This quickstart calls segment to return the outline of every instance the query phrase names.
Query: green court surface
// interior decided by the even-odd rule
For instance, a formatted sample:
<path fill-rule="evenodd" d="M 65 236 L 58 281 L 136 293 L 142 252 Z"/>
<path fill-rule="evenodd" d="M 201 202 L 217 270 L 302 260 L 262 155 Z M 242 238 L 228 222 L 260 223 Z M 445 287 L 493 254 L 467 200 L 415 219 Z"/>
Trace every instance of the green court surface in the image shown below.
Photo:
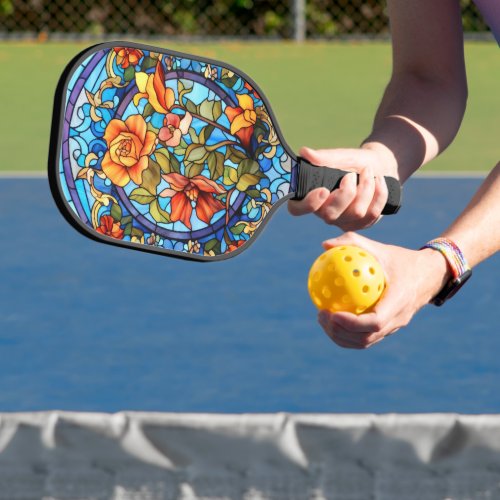
<path fill-rule="evenodd" d="M 155 41 L 151 44 L 225 61 L 243 70 L 255 80 L 269 98 L 287 142 L 297 151 L 300 146 L 321 147 L 356 147 L 370 131 L 373 116 L 391 71 L 391 44 L 384 42 L 366 42 L 308 43 L 301 45 L 289 42 L 256 42 L 184 43 Z M 0 86 L 2 98 L 0 128 L 2 151 L 0 171 L 43 171 L 46 167 L 53 95 L 58 78 L 67 62 L 77 53 L 93 43 L 5 43 L 0 44 Z M 466 53 L 469 83 L 469 99 L 467 112 L 460 132 L 452 146 L 440 157 L 424 168 L 441 171 L 463 171 L 488 170 L 498 161 L 499 153 L 497 142 L 500 125 L 500 105 L 497 86 L 500 79 L 499 48 L 493 43 L 467 42 Z"/>

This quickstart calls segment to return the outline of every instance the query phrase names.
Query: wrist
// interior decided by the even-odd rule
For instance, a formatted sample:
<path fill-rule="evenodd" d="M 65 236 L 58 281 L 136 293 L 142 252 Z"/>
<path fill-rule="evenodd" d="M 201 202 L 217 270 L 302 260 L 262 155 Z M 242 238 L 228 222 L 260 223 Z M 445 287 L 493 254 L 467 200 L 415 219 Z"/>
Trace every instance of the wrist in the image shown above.
<path fill-rule="evenodd" d="M 398 165 L 397 160 L 392 150 L 382 143 L 375 141 L 371 141 L 367 139 L 361 146 L 361 149 L 368 150 L 374 152 L 379 157 L 380 163 L 382 166 L 382 171 L 378 173 L 399 179 Z"/>
<path fill-rule="evenodd" d="M 418 251 L 423 261 L 418 268 L 425 269 L 423 288 L 425 291 L 425 303 L 430 302 L 443 288 L 453 276 L 447 261 L 445 257 L 441 253 L 429 248 L 424 248 Z"/>

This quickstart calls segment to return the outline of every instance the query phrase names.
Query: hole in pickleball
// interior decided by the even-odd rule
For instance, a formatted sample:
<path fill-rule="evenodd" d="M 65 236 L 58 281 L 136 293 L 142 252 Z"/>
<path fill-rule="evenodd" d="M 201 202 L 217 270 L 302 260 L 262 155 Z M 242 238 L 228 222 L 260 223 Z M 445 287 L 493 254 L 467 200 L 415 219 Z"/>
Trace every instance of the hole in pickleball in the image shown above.
<path fill-rule="evenodd" d="M 340 277 L 338 277 L 334 280 L 334 284 L 339 287 L 343 286 L 344 284 L 344 279 Z"/>
<path fill-rule="evenodd" d="M 362 289 L 363 293 L 368 293 L 369 291 L 369 286 L 365 285 Z"/>
<path fill-rule="evenodd" d="M 329 264 L 327 267 L 327 270 L 330 272 L 334 272 L 335 270 L 335 266 L 333 264 Z"/>
<path fill-rule="evenodd" d="M 330 298 L 332 294 L 330 288 L 327 286 L 323 286 L 322 290 L 322 294 L 325 298 L 329 299 Z"/>
<path fill-rule="evenodd" d="M 380 283 L 377 288 L 378 291 L 381 291 L 382 287 L 382 286 Z"/>
<path fill-rule="evenodd" d="M 366 309 L 363 307 L 357 307 L 356 310 L 356 314 L 360 314 Z"/>
<path fill-rule="evenodd" d="M 342 300 L 343 303 L 345 304 L 349 304 L 351 301 L 350 297 L 347 295 L 343 295 Z"/>
<path fill-rule="evenodd" d="M 350 256 L 345 256 L 344 259 L 344 261 L 348 262 L 352 261 L 352 257 Z"/>
<path fill-rule="evenodd" d="M 353 276 L 355 277 L 359 277 L 360 275 L 360 271 L 358 269 L 354 269 L 352 272 Z"/>
<path fill-rule="evenodd" d="M 366 257 L 366 253 L 362 252 L 359 252 L 359 255 L 362 257 Z"/>
<path fill-rule="evenodd" d="M 375 273 L 375 269 L 372 267 L 370 267 L 369 270 L 370 274 L 374 275 Z"/>
<path fill-rule="evenodd" d="M 313 280 L 316 282 L 320 281 L 321 277 L 321 273 L 318 271 L 313 274 Z"/>

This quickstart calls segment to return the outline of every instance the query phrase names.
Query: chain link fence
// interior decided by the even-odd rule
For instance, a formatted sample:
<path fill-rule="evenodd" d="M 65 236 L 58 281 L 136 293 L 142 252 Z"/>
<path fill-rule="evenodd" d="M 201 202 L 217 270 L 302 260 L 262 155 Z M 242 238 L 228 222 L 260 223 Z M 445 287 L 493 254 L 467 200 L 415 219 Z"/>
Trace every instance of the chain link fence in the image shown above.
<path fill-rule="evenodd" d="M 101 37 L 124 34 L 140 37 L 247 37 L 296 39 L 313 38 L 334 38 L 348 35 L 369 36 L 385 36 L 388 32 L 388 20 L 385 13 L 385 1 L 379 0 L 170 0 L 0 0 L 0 37 L 37 37 L 43 39 L 50 37 Z M 471 0 L 461 0 L 464 27 L 467 32 L 485 33 L 488 29 Z"/>

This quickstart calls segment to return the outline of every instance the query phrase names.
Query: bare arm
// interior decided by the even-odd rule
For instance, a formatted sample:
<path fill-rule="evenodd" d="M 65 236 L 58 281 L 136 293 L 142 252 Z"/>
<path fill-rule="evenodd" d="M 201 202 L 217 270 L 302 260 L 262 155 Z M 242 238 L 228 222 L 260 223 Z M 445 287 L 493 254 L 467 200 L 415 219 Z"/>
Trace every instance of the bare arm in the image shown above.
<path fill-rule="evenodd" d="M 458 131 L 466 107 L 467 91 L 459 0 L 388 0 L 388 4 L 393 43 L 393 69 L 391 79 L 387 87 L 374 120 L 373 129 L 360 148 L 312 150 L 304 147 L 299 153 L 313 164 L 330 166 L 359 173 L 359 185 L 354 176 L 345 176 L 339 189 L 330 194 L 325 188 L 318 188 L 310 193 L 301 201 L 290 201 L 288 206 L 291 213 L 295 215 L 314 213 L 330 224 L 334 224 L 345 230 L 355 230 L 370 226 L 378 220 L 387 199 L 387 190 L 381 180 L 384 175 L 396 176 L 403 182 L 419 167 L 433 158 L 447 147 Z"/>
<path fill-rule="evenodd" d="M 376 115 L 372 133 L 364 142 L 363 148 L 379 150 L 390 163 L 395 162 L 394 166 L 403 182 L 419 167 L 434 158 L 450 144 L 459 129 L 466 105 L 467 90 L 459 0 L 389 0 L 388 5 L 393 45 L 393 73 Z"/>

